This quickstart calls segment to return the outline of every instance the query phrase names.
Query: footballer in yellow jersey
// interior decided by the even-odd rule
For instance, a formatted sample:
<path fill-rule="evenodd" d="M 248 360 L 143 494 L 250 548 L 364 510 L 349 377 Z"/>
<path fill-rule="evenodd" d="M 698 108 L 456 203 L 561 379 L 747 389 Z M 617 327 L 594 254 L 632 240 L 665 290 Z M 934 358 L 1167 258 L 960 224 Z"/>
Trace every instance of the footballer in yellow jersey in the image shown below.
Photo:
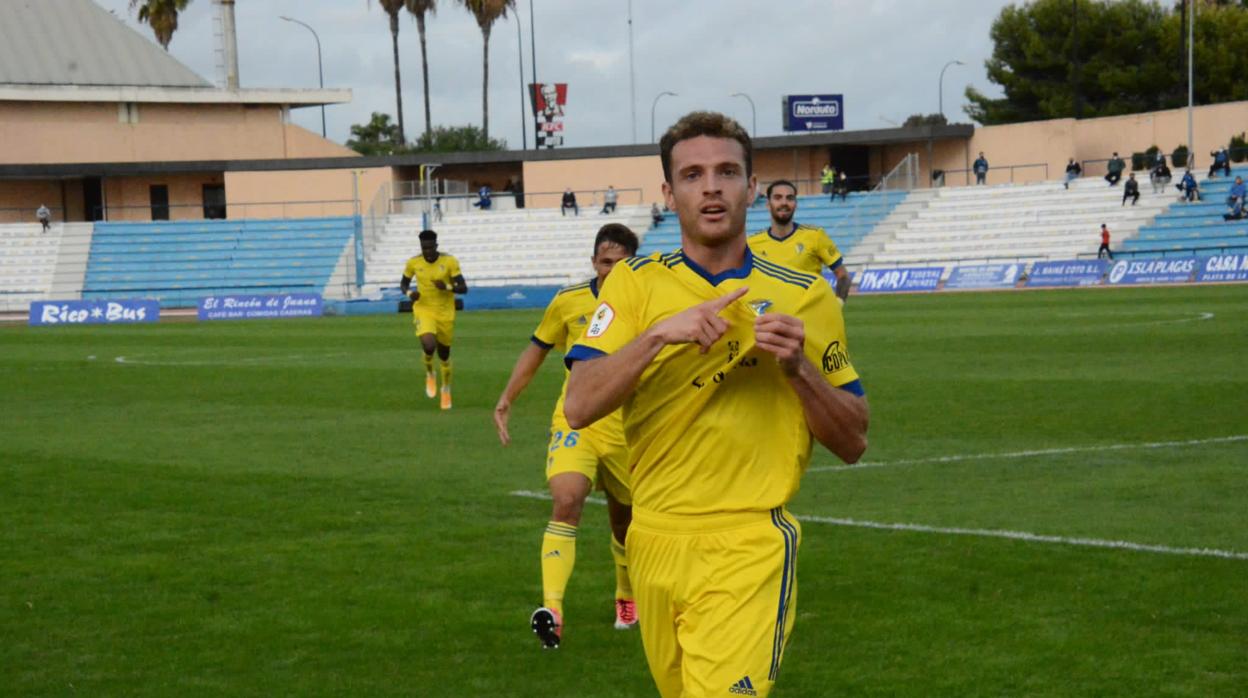
<path fill-rule="evenodd" d="M 572 429 L 562 414 L 566 379 L 553 413 L 546 459 L 546 475 L 553 502 L 552 514 L 543 537 L 541 552 L 543 603 L 530 617 L 530 626 L 545 648 L 557 647 L 561 641 L 564 619 L 563 597 L 575 563 L 577 531 L 586 498 L 595 484 L 606 493 L 612 535 L 611 548 L 616 567 L 615 628 L 628 629 L 636 624 L 635 602 L 628 574 L 625 540 L 631 517 L 627 448 L 619 409 L 581 429 Z M 616 263 L 635 254 L 639 243 L 635 234 L 623 224 L 607 224 L 598 231 L 591 260 L 597 277 L 559 291 L 547 307 L 529 345 L 522 353 L 494 410 L 495 425 L 504 447 L 511 441 L 508 427 L 511 405 L 533 377 L 552 348 L 564 353 L 582 335 L 597 307 L 601 284 Z"/>
<path fill-rule="evenodd" d="M 680 119 L 660 140 L 665 197 L 680 219 L 683 248 L 671 254 L 625 260 L 609 275 L 589 327 L 565 358 L 571 367 L 564 408 L 570 427 L 580 427 L 621 406 L 629 451 L 634 518 L 627 537 L 628 557 L 646 658 L 662 697 L 770 694 L 796 614 L 796 564 L 802 531 L 784 507 L 797 490 L 815 440 L 847 462 L 855 462 L 865 450 L 869 409 L 848 349 L 841 308 L 830 287 L 819 278 L 755 256 L 746 244 L 745 218 L 756 184 L 751 174 L 751 141 L 739 124 L 720 114 L 696 111 Z"/>
<path fill-rule="evenodd" d="M 771 218 L 770 226 L 748 237 L 748 243 L 754 254 L 772 262 L 818 276 L 825 266 L 832 270 L 836 278 L 836 293 L 843 301 L 847 298 L 850 288 L 850 276 L 844 267 L 842 254 L 823 228 L 795 223 L 794 218 L 798 203 L 796 186 L 785 180 L 776 180 L 767 187 L 767 203 Z"/>
<path fill-rule="evenodd" d="M 441 386 L 441 409 L 446 410 L 452 407 L 451 386 L 451 362 L 450 355 L 456 309 L 455 294 L 467 293 L 467 285 L 457 260 L 452 256 L 438 252 L 437 235 L 433 230 L 424 230 L 419 235 L 421 255 L 408 259 L 400 283 L 400 290 L 412 300 L 412 311 L 415 333 L 422 345 L 426 382 L 425 389 L 427 397 L 434 398 L 439 392 L 433 369 L 433 356 L 436 351 L 440 360 Z"/>

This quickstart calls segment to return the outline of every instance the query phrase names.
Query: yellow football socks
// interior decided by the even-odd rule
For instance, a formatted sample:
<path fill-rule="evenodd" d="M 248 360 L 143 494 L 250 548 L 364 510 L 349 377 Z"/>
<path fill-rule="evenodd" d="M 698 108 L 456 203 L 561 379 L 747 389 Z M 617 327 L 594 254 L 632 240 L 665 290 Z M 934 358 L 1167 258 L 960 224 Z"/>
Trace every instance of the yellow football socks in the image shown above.
<path fill-rule="evenodd" d="M 616 573 L 616 584 L 615 599 L 633 599 L 633 592 L 628 574 L 628 568 L 625 545 L 611 536 L 611 552 L 614 560 Z"/>
<path fill-rule="evenodd" d="M 443 389 L 449 389 L 451 384 L 452 370 L 451 360 L 448 357 L 448 359 L 441 361 L 440 367 L 441 377 L 441 382 Z"/>
<path fill-rule="evenodd" d="M 427 375 L 432 374 L 433 372 L 433 354 L 423 354 L 423 358 L 425 371 Z"/>
<path fill-rule="evenodd" d="M 544 606 L 552 609 L 562 615 L 563 611 L 562 603 L 566 587 L 575 563 L 575 555 L 577 527 L 564 523 L 550 521 L 543 536 L 541 564 Z"/>

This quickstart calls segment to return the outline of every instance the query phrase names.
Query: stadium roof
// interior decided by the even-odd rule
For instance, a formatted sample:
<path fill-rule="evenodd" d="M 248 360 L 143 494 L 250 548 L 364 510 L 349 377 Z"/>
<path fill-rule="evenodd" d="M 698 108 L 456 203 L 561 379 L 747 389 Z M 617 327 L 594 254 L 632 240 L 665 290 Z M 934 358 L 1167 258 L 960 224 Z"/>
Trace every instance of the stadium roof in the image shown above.
<path fill-rule="evenodd" d="M 0 0 L 0 101 L 125 102 L 276 104 L 307 106 L 350 102 L 351 92 L 343 89 L 297 90 L 272 89 L 220 90 L 91 0 Z"/>
<path fill-rule="evenodd" d="M 335 156 L 331 157 L 252 160 L 184 161 L 131 163 L 0 164 L 0 178 L 36 177 L 113 176 L 233 171 L 275 171 L 410 166 L 432 163 L 447 165 L 518 164 L 527 161 L 539 161 L 659 155 L 658 144 L 633 145 L 542 150 L 526 150 L 434 153 L 382 156 Z M 857 145 L 879 145 L 949 140 L 970 140 L 975 127 L 965 124 L 943 125 L 807 134 L 758 138 L 754 142 L 756 150 L 809 146 Z M 3 86 L 0 86 L 0 99 L 3 99 Z"/>

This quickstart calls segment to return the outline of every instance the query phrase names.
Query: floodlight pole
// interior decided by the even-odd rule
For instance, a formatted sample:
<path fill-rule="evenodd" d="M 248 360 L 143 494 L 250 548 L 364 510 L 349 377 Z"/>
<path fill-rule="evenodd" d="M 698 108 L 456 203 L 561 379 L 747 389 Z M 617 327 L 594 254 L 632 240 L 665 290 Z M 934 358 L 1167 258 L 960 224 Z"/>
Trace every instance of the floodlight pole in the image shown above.
<path fill-rule="evenodd" d="M 1187 140 L 1188 156 L 1187 165 L 1188 169 L 1194 168 L 1196 151 L 1194 143 L 1193 126 L 1193 110 L 1194 98 L 1193 75 L 1193 49 L 1195 10 L 1196 3 L 1192 0 L 1188 0 L 1189 11 L 1188 32 L 1188 58 L 1187 62 L 1188 72 L 1188 136 Z"/>
<path fill-rule="evenodd" d="M 747 100 L 750 104 L 752 116 L 752 127 L 751 138 L 757 138 L 757 132 L 756 111 L 754 102 L 747 94 L 738 92 L 729 96 L 732 97 L 741 97 Z"/>
<path fill-rule="evenodd" d="M 939 104 L 938 111 L 941 116 L 944 117 L 943 104 L 943 79 L 946 69 L 953 65 L 957 65 L 961 66 L 965 64 L 959 60 L 952 60 L 945 64 L 940 73 L 938 84 L 938 89 L 939 93 L 938 104 Z"/>
<path fill-rule="evenodd" d="M 632 0 L 628 0 L 628 29 L 630 96 L 630 109 L 632 133 L 632 138 L 631 143 L 637 143 L 636 95 L 635 82 L 634 50 Z"/>
<path fill-rule="evenodd" d="M 280 16 L 279 19 L 300 25 L 308 29 L 313 35 L 316 43 L 318 62 L 318 82 L 321 89 L 324 89 L 322 52 L 321 45 L 317 32 L 308 24 L 299 20 L 285 16 Z M 326 139 L 326 128 L 325 105 L 321 104 L 322 130 L 322 136 Z"/>
<path fill-rule="evenodd" d="M 664 91 L 656 96 L 652 103 L 651 116 L 651 142 L 656 142 L 655 127 L 655 110 L 660 99 L 665 96 L 678 96 L 676 92 Z"/>

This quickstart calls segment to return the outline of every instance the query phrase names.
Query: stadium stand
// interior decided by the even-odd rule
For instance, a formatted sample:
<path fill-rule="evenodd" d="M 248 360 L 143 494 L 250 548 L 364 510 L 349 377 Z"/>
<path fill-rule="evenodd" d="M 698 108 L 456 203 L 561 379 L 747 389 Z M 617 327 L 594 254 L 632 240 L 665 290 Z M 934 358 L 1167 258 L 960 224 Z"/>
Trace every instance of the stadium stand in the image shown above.
<path fill-rule="evenodd" d="M 650 222 L 648 206 L 620 206 L 614 216 L 583 212 L 581 216 L 563 216 L 558 209 L 528 209 L 448 215 L 434 226 L 439 235 L 439 249 L 457 258 L 469 286 L 544 285 L 562 285 L 583 280 L 593 274 L 590 261 L 594 236 L 602 225 L 611 222 L 626 224 L 642 238 Z M 390 217 L 366 250 L 365 294 L 397 286 L 406 261 L 419 252 L 418 234 L 422 226 L 419 215 L 397 214 Z"/>
<path fill-rule="evenodd" d="M 159 299 L 163 307 L 194 307 L 200 297 L 213 294 L 320 293 L 330 298 L 345 296 L 348 274 L 347 263 L 356 220 L 350 217 L 296 219 L 197 221 L 149 223 L 98 223 L 92 241 L 82 294 L 84 299 L 142 297 Z"/>
<path fill-rule="evenodd" d="M 86 258 L 91 239 L 92 223 L 53 224 L 48 233 L 43 233 L 39 223 L 0 224 L 0 312 L 25 312 L 32 301 L 54 299 L 77 299 L 82 286 Z"/>
<path fill-rule="evenodd" d="M 802 224 L 823 227 L 843 253 L 852 249 L 902 202 L 908 197 L 905 191 L 851 193 L 845 201 L 830 201 L 825 195 L 800 196 L 795 220 Z M 674 213 L 669 213 L 663 223 L 651 230 L 639 252 L 643 255 L 674 250 L 680 247 L 680 229 Z M 751 234 L 770 225 L 770 217 L 767 207 L 761 202 L 750 208 L 747 218 L 747 232 Z"/>
<path fill-rule="evenodd" d="M 878 267 L 909 263 L 974 262 L 1005 259 L 1022 260 L 1071 258 L 1097 252 L 1099 224 L 1107 222 L 1117 249 L 1175 198 L 1169 194 L 1153 194 L 1145 181 L 1138 206 L 1122 206 L 1122 187 L 1109 187 L 1099 178 L 1072 181 L 1069 191 L 1054 181 L 1031 184 L 934 189 L 928 204 L 896 230 L 883 237 L 872 236 L 870 247 L 855 251 L 862 261 Z"/>
<path fill-rule="evenodd" d="M 1226 201 L 1229 189 L 1236 175 L 1248 178 L 1248 166 L 1232 169 L 1231 176 L 1199 181 L 1203 201 L 1198 203 L 1176 202 L 1177 196 L 1172 184 L 1165 197 L 1173 203 L 1150 223 L 1141 227 L 1138 236 L 1124 242 L 1122 253 L 1132 257 L 1151 258 L 1218 254 L 1224 252 L 1248 252 L 1248 219 L 1225 221 L 1223 216 L 1227 211 Z"/>

